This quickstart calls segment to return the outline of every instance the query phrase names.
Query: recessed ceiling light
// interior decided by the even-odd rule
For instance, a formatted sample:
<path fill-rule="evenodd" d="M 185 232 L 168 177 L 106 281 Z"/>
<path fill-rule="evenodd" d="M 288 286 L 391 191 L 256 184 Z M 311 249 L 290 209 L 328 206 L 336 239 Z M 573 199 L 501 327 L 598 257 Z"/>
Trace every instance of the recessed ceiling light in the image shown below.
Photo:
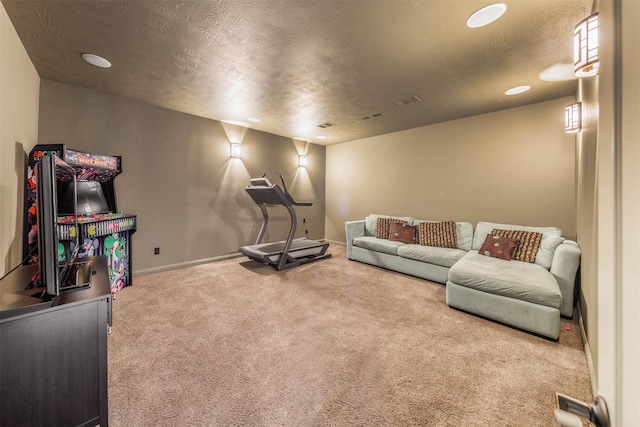
<path fill-rule="evenodd" d="M 249 122 L 256 123 L 260 123 L 261 121 L 261 119 L 256 117 L 249 117 L 248 120 Z"/>
<path fill-rule="evenodd" d="M 322 140 L 327 139 L 327 136 L 321 135 L 322 136 L 317 136 L 317 140 L 318 139 Z"/>
<path fill-rule="evenodd" d="M 505 95 L 514 95 L 522 93 L 527 91 L 531 89 L 531 86 L 526 85 L 524 86 L 520 86 L 512 88 L 506 91 L 505 90 Z"/>
<path fill-rule="evenodd" d="M 106 59 L 102 57 L 92 54 L 86 53 L 82 55 L 82 57 L 85 61 L 95 66 L 103 68 L 110 68 L 111 66 L 111 62 Z"/>
<path fill-rule="evenodd" d="M 507 6 L 503 3 L 496 3 L 484 7 L 480 9 L 475 12 L 467 19 L 466 24 L 469 28 L 476 28 L 484 26 L 489 24 L 493 22 L 499 18 L 506 12 Z"/>

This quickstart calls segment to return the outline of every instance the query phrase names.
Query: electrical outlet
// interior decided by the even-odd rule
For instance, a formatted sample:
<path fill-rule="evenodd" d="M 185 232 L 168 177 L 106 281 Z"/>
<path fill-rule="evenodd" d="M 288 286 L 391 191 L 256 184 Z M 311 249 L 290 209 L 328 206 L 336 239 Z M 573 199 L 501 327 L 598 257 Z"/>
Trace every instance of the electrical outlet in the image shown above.
<path fill-rule="evenodd" d="M 303 218 L 303 223 L 306 223 L 306 218 Z"/>
<path fill-rule="evenodd" d="M 154 255 L 156 255 L 160 254 L 160 249 L 161 248 L 157 247 L 155 248 L 154 249 Z"/>
<path fill-rule="evenodd" d="M 305 230 L 305 234 L 308 235 L 308 230 Z"/>

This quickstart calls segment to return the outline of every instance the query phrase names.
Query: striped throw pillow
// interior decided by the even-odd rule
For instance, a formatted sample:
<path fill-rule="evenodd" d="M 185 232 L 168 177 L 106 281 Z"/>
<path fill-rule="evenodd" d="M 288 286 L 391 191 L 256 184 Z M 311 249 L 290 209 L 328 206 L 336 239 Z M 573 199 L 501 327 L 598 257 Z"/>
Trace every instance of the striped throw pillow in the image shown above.
<path fill-rule="evenodd" d="M 423 222 L 419 223 L 418 228 L 419 242 L 421 245 L 448 248 L 457 248 L 457 242 L 456 225 L 455 221 L 446 221 L 444 222 Z"/>
<path fill-rule="evenodd" d="M 407 221 L 396 218 L 379 217 L 376 221 L 376 238 L 385 239 L 389 239 L 390 231 L 391 224 L 394 223 L 407 224 Z"/>
<path fill-rule="evenodd" d="M 531 263 L 535 262 L 536 257 L 542 238 L 542 233 L 519 230 L 511 230 L 493 229 L 492 234 L 494 235 L 521 241 L 513 254 L 513 259 L 525 262 Z"/>

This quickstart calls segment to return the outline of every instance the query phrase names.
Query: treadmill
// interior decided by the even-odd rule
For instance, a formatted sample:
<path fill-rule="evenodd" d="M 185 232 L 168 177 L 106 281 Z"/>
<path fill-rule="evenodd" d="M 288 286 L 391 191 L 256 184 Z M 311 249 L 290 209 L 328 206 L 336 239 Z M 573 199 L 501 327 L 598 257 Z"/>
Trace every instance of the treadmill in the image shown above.
<path fill-rule="evenodd" d="M 293 206 L 312 206 L 312 202 L 296 202 L 287 191 L 283 176 L 278 171 L 274 172 L 282 181 L 283 190 L 277 184 L 273 184 L 264 176 L 250 180 L 250 185 L 245 188 L 247 192 L 261 209 L 263 216 L 263 222 L 255 243 L 251 245 L 239 247 L 239 251 L 253 260 L 275 267 L 279 271 L 295 267 L 310 262 L 331 257 L 331 254 L 325 253 L 330 244 L 305 238 L 294 239 L 297 223 L 297 219 Z M 286 207 L 291 217 L 291 227 L 287 240 L 273 243 L 261 243 L 268 224 L 268 218 L 267 205 L 282 205 Z"/>

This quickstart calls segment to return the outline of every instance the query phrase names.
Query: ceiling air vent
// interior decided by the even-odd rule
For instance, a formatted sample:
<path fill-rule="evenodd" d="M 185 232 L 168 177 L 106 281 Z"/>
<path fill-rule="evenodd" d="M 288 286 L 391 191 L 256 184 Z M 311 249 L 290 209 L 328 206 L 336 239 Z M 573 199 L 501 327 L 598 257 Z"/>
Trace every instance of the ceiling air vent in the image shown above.
<path fill-rule="evenodd" d="M 394 102 L 394 105 L 401 107 L 412 104 L 418 102 L 423 102 L 423 101 L 420 97 L 416 96 L 412 96 L 412 97 L 407 98 Z"/>
<path fill-rule="evenodd" d="M 316 125 L 321 128 L 326 128 L 331 127 L 336 125 L 330 122 L 326 122 L 324 123 Z"/>
<path fill-rule="evenodd" d="M 370 116 L 363 117 L 360 119 L 365 120 L 369 120 L 369 119 L 378 117 L 382 115 L 381 113 L 377 113 L 375 114 L 374 114 Z"/>

